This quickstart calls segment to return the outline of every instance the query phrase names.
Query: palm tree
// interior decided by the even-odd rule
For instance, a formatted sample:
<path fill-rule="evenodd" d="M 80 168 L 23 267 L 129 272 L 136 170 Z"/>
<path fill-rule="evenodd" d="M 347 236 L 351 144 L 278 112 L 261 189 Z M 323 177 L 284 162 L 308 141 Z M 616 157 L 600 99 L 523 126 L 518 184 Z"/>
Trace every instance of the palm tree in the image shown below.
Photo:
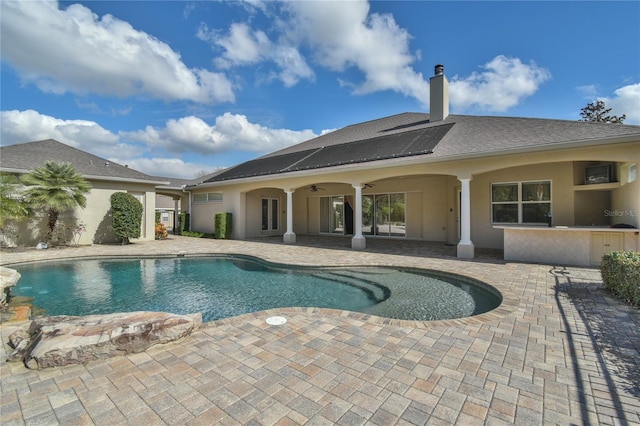
<path fill-rule="evenodd" d="M 19 180 L 15 175 L 7 173 L 0 173 L 0 229 L 3 228 L 7 219 L 21 220 L 27 217 L 29 213 L 28 205 L 25 201 L 22 193 L 20 190 L 21 184 Z"/>
<path fill-rule="evenodd" d="M 50 243 L 60 212 L 71 210 L 78 206 L 82 208 L 86 207 L 86 199 L 85 195 L 91 188 L 90 184 L 80 175 L 76 173 L 72 165 L 68 163 L 45 162 L 44 165 L 23 176 L 21 180 L 27 186 L 25 194 L 30 205 L 34 207 L 40 207 L 47 210 L 48 226 L 46 241 Z"/>

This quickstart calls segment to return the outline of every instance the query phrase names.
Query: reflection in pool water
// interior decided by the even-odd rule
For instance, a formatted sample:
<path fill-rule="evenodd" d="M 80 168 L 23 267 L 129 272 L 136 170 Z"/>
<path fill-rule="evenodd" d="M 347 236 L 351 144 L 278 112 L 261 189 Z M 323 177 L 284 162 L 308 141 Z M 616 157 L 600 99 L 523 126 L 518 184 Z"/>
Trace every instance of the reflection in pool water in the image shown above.
<path fill-rule="evenodd" d="M 471 279 L 447 273 L 377 267 L 321 268 L 295 267 L 269 264 L 252 258 L 227 256 L 216 257 L 85 260 L 33 264 L 16 268 L 23 275 L 11 295 L 34 297 L 34 305 L 45 310 L 47 315 L 85 315 L 144 310 L 170 312 L 180 314 L 202 312 L 204 322 L 267 309 L 282 307 L 313 307 L 342 309 L 398 319 L 417 320 L 430 320 L 460 318 L 480 314 L 496 308 L 502 302 L 499 293 L 487 285 Z"/>

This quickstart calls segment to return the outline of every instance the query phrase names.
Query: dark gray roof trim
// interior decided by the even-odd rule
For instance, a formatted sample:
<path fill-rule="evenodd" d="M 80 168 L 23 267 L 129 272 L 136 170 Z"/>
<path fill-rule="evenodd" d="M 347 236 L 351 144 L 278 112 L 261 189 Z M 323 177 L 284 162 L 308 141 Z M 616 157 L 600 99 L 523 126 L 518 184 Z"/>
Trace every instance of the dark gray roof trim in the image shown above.
<path fill-rule="evenodd" d="M 251 177 L 330 167 L 348 164 L 355 164 L 381 160 L 419 155 L 430 154 L 436 146 L 455 124 L 452 123 L 436 126 L 346 143 L 327 146 L 274 156 L 264 157 L 243 163 L 205 181 L 214 182 Z"/>

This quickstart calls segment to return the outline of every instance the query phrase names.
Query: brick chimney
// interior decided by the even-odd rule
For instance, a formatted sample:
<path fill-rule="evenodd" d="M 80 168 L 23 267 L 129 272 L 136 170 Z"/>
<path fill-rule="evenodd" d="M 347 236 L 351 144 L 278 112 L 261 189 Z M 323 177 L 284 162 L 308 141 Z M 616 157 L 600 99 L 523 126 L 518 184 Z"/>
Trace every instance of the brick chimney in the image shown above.
<path fill-rule="evenodd" d="M 449 114 L 449 104 L 448 81 L 444 73 L 444 66 L 440 64 L 435 66 L 435 71 L 434 76 L 430 78 L 430 122 L 443 121 Z"/>

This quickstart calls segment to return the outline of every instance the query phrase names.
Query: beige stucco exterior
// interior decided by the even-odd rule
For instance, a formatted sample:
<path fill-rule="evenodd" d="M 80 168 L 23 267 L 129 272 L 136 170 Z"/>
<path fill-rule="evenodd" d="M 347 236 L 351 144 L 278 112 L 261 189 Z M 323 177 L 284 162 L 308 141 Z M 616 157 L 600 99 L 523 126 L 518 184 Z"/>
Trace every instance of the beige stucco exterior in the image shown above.
<path fill-rule="evenodd" d="M 233 214 L 234 227 L 233 238 L 241 239 L 286 233 L 287 191 L 294 191 L 292 199 L 293 233 L 319 235 L 319 197 L 336 195 L 354 198 L 355 194 L 354 186 L 373 185 L 362 189 L 362 195 L 381 193 L 404 193 L 406 205 L 406 238 L 455 244 L 460 240 L 459 225 L 459 193 L 462 179 L 470 178 L 471 238 L 476 247 L 502 249 L 504 245 L 503 231 L 491 222 L 491 183 L 547 180 L 551 182 L 553 224 L 565 226 L 608 226 L 623 222 L 640 228 L 640 180 L 628 182 L 626 175 L 630 165 L 640 163 L 640 140 L 587 144 L 559 149 L 539 148 L 513 153 L 506 152 L 477 155 L 472 157 L 433 161 L 427 156 L 414 157 L 300 172 L 287 173 L 245 179 L 241 181 L 208 183 L 191 189 L 193 194 L 208 192 L 222 192 L 224 201 L 193 203 L 191 230 L 213 233 L 213 217 L 216 212 L 229 212 Z M 584 185 L 584 169 L 586 165 L 603 162 L 611 163 L 616 183 L 592 185 Z M 261 227 L 261 202 L 263 198 L 279 200 L 279 227 L 277 231 L 262 232 Z M 308 187 L 314 184 L 322 189 L 313 193 Z M 639 239 L 637 233 L 630 238 Z"/>
<path fill-rule="evenodd" d="M 58 243 L 64 243 L 84 245 L 110 243 L 114 243 L 118 241 L 112 230 L 111 205 L 110 196 L 116 192 L 128 192 L 135 196 L 143 203 L 143 213 L 140 238 L 131 241 L 142 240 L 153 240 L 155 236 L 155 184 L 143 182 L 138 183 L 132 182 L 97 180 L 88 180 L 92 188 L 86 196 L 86 207 L 61 213 L 56 228 L 59 235 L 56 239 Z M 33 217 L 24 221 L 7 225 L 4 235 L 4 244 L 27 246 L 34 245 L 43 240 L 46 233 L 46 219 L 41 217 Z M 73 237 L 72 230 L 77 228 L 79 224 L 84 224 L 85 232 L 78 233 Z"/>

